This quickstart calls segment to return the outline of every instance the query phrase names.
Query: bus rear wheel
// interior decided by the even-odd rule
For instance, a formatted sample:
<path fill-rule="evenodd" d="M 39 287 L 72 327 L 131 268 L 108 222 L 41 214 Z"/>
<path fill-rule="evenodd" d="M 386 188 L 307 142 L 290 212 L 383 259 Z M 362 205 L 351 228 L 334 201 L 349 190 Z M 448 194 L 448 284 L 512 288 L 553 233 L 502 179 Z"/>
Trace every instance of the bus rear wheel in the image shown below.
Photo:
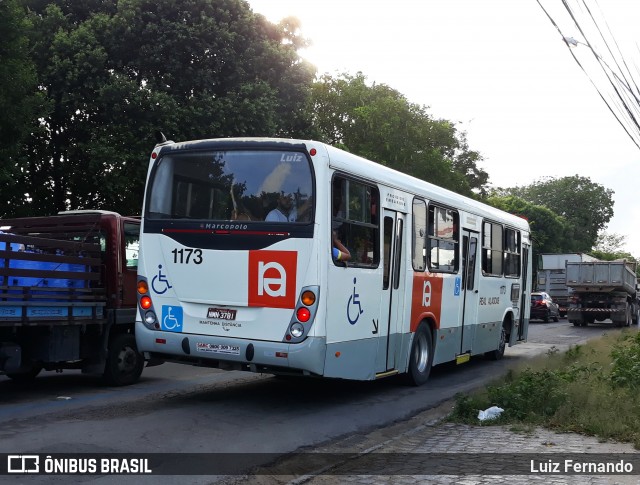
<path fill-rule="evenodd" d="M 432 364 L 433 358 L 433 351 L 431 331 L 428 325 L 423 321 L 418 327 L 414 335 L 409 360 L 409 368 L 406 376 L 407 380 L 410 385 L 419 386 L 425 383 L 428 379 Z"/>

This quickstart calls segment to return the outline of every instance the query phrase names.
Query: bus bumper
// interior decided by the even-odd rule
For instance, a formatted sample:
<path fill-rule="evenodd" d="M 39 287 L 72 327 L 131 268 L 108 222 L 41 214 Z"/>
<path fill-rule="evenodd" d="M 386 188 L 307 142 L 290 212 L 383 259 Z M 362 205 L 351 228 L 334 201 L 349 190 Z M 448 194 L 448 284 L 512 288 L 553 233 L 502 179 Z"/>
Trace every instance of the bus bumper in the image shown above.
<path fill-rule="evenodd" d="M 290 373 L 323 375 L 326 351 L 326 342 L 324 338 L 309 337 L 302 342 L 294 344 L 223 337 L 150 330 L 141 321 L 136 321 L 135 335 L 139 352 L 147 354 L 151 358 L 159 358 L 163 360 L 219 368 L 271 373 Z"/>

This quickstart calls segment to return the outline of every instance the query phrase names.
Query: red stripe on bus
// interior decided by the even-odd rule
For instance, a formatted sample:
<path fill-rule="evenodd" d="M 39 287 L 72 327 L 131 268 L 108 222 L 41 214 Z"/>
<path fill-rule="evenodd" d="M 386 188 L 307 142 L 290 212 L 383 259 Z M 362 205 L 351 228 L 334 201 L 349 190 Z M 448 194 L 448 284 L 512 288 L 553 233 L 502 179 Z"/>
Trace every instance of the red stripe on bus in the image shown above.
<path fill-rule="evenodd" d="M 163 229 L 162 232 L 165 233 L 181 233 L 204 234 L 223 234 L 246 235 L 255 235 L 278 236 L 288 236 L 291 234 L 287 232 L 257 231 L 226 230 L 197 229 Z"/>

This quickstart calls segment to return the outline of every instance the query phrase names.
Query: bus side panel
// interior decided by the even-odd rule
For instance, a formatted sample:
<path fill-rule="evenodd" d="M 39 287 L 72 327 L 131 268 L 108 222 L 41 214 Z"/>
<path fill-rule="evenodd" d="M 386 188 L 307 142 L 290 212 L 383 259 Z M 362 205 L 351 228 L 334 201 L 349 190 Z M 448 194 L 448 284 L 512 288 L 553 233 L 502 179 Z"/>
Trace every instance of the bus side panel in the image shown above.
<path fill-rule="evenodd" d="M 488 351 L 495 350 L 499 344 L 503 318 L 507 310 L 511 308 L 511 302 L 507 293 L 507 288 L 512 280 L 507 280 L 502 277 L 494 277 L 481 275 L 479 279 L 479 284 L 478 288 L 479 294 L 478 318 L 477 329 L 472 346 L 472 355 L 481 354 Z"/>
<path fill-rule="evenodd" d="M 462 339 L 471 332 L 475 332 L 475 327 L 461 327 L 463 306 L 464 301 L 460 287 L 461 283 L 459 274 L 442 274 L 443 283 L 442 292 L 442 316 L 439 330 L 436 337 L 436 350 L 434 356 L 434 363 L 446 362 L 454 360 L 461 351 Z"/>
<path fill-rule="evenodd" d="M 326 326 L 327 344 L 327 354 L 325 368 L 325 376 L 353 379 L 367 380 L 375 378 L 375 363 L 378 350 L 378 341 L 381 334 L 386 336 L 388 328 L 377 328 L 380 312 L 380 289 L 382 285 L 382 276 L 381 269 L 365 269 L 337 266 L 330 262 L 328 273 Z"/>

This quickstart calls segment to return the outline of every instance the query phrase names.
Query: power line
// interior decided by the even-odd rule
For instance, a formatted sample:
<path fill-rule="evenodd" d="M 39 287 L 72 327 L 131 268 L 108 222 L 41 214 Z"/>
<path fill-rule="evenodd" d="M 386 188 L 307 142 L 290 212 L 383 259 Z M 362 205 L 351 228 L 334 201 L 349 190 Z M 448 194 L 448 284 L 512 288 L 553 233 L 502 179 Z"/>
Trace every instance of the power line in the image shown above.
<path fill-rule="evenodd" d="M 542 10 L 561 36 L 573 58 L 592 84 L 607 107 L 637 147 L 640 148 L 640 100 L 638 86 L 630 70 L 618 43 L 605 20 L 603 20 L 617 52 L 617 56 L 612 49 L 608 41 L 586 1 L 582 0 L 584 9 L 580 8 L 580 1 L 577 6 L 581 11 L 586 11 L 587 22 L 592 22 L 611 60 L 609 64 L 599 53 L 594 46 L 594 40 L 590 40 L 585 28 L 581 25 L 577 14 L 567 0 L 562 0 L 563 5 L 574 25 L 580 33 L 585 42 L 577 41 L 571 37 L 565 36 L 558 23 L 547 10 L 540 0 L 536 0 Z M 607 96 L 594 80 L 591 74 L 573 51 L 572 46 L 576 47 L 579 43 L 590 50 L 614 93 L 609 92 Z M 620 68 L 622 63 L 625 69 Z M 616 67 L 611 67 L 610 63 Z"/>

